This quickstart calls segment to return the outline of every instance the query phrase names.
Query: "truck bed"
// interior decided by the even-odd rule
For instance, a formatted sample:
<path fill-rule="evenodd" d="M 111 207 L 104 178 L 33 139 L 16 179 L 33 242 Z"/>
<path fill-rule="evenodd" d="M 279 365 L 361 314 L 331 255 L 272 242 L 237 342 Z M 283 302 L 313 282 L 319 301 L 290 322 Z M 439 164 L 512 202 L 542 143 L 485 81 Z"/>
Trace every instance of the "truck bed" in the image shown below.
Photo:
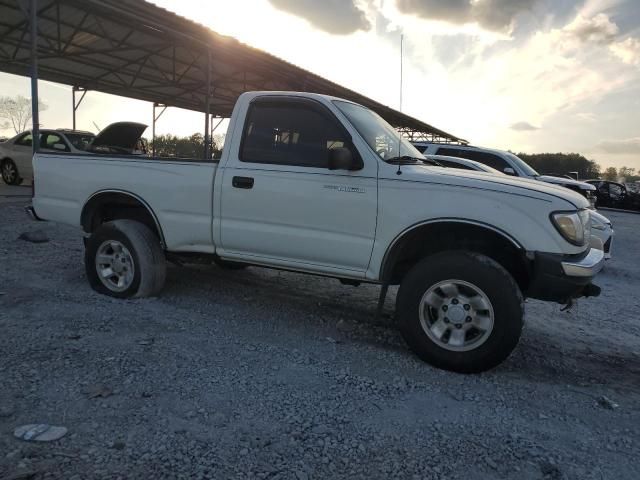
<path fill-rule="evenodd" d="M 61 154 L 39 153 L 34 156 L 35 186 L 38 195 L 34 198 L 34 207 L 40 218 L 78 226 L 83 207 L 90 198 L 98 192 L 117 191 L 131 193 L 149 206 L 162 226 L 166 250 L 180 252 L 215 252 L 212 237 L 212 201 L 213 181 L 217 167 L 217 163 L 175 159 L 152 159 L 145 157 Z M 114 184 L 118 186 L 117 190 L 113 189 Z"/>

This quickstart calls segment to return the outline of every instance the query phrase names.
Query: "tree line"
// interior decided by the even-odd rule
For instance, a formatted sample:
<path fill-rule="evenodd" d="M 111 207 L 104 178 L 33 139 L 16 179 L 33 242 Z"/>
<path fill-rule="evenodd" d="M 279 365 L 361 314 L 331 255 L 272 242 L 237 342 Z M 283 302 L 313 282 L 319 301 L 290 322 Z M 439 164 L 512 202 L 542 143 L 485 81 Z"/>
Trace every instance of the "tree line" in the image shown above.
<path fill-rule="evenodd" d="M 599 164 L 577 153 L 550 153 L 534 154 L 518 153 L 517 155 L 541 174 L 556 175 L 572 175 L 577 172 L 577 178 L 582 180 L 602 178 L 606 180 L 631 182 L 640 180 L 640 173 L 634 168 L 623 166 L 618 169 L 615 167 L 609 167 L 603 170 Z"/>
<path fill-rule="evenodd" d="M 186 137 L 180 137 L 175 135 L 167 134 L 156 136 L 154 142 L 148 142 L 150 146 L 153 145 L 156 156 L 161 157 L 192 158 L 202 158 L 204 154 L 205 141 L 204 136 L 200 133 L 195 133 Z M 224 134 L 217 134 L 212 137 L 212 154 L 213 158 L 217 157 L 221 151 L 224 140 Z"/>

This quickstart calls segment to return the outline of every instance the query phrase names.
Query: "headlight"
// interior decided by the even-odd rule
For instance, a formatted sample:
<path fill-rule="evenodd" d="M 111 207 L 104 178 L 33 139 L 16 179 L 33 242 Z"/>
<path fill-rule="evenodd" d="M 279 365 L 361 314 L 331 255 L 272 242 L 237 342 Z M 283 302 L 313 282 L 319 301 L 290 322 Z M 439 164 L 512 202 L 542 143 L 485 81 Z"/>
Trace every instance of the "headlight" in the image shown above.
<path fill-rule="evenodd" d="M 551 218 L 556 228 L 565 239 L 574 245 L 583 246 L 587 243 L 591 235 L 591 221 L 589 211 L 585 209 L 575 212 L 558 212 L 551 215 Z"/>

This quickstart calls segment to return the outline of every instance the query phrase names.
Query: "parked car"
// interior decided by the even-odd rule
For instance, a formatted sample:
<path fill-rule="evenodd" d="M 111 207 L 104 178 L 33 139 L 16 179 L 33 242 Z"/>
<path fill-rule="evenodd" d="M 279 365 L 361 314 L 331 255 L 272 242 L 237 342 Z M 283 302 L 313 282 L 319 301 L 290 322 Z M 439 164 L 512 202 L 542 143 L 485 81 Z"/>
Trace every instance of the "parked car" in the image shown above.
<path fill-rule="evenodd" d="M 529 178 L 566 187 L 581 194 L 591 202 L 592 206 L 595 205 L 595 189 L 592 185 L 569 178 L 546 175 L 542 175 L 517 156 L 509 152 L 494 149 L 490 149 L 467 145 L 457 145 L 439 144 L 427 142 L 413 142 L 417 149 L 424 154 L 433 154 L 465 158 L 485 164 L 508 175 Z"/>
<path fill-rule="evenodd" d="M 10 185 L 18 185 L 26 178 L 32 178 L 32 166 L 33 138 L 30 130 L 17 135 L 10 139 L 0 144 L 0 168 L 4 182 Z M 69 153 L 83 153 L 94 138 L 94 134 L 82 131 L 61 129 L 55 130 L 42 129 L 39 135 L 40 149 L 44 151 L 53 151 Z"/>
<path fill-rule="evenodd" d="M 442 166 L 452 168 L 456 168 L 464 170 L 469 170 L 485 172 L 487 173 L 503 175 L 503 173 L 489 166 L 476 161 L 458 157 L 453 157 L 441 155 L 434 155 L 424 154 L 425 158 L 429 159 L 436 162 Z"/>
<path fill-rule="evenodd" d="M 632 210 L 640 210 L 640 193 L 635 192 L 624 184 L 616 182 L 603 180 L 589 180 L 586 182 L 596 187 L 597 206 L 604 207 L 625 209 Z"/>
<path fill-rule="evenodd" d="M 605 259 L 611 259 L 611 252 L 614 232 L 611 221 L 603 215 L 592 209 L 591 216 L 591 247 L 599 249 L 603 251 L 605 255 Z M 503 173 L 489 166 L 476 161 L 458 157 L 451 157 L 439 155 L 428 155 L 427 153 L 426 158 L 437 162 L 444 167 L 478 171 L 492 174 L 503 175 Z"/>
<path fill-rule="evenodd" d="M 145 155 L 149 152 L 145 140 L 141 137 L 148 125 L 134 122 L 115 122 L 102 129 L 87 148 L 87 152 L 103 154 L 128 155 Z"/>
<path fill-rule="evenodd" d="M 145 297 L 159 294 L 165 282 L 167 257 L 179 262 L 224 260 L 232 265 L 255 265 L 334 277 L 352 285 L 365 282 L 381 284 L 380 308 L 389 285 L 400 285 L 396 302 L 396 321 L 406 342 L 420 358 L 439 367 L 460 372 L 480 372 L 500 364 L 517 345 L 523 325 L 524 297 L 565 303 L 582 296 L 597 296 L 601 290 L 591 282 L 604 264 L 604 252 L 589 247 L 591 225 L 587 199 L 571 190 L 542 182 L 433 166 L 383 118 L 361 105 L 320 94 L 284 92 L 250 92 L 242 94 L 234 107 L 221 161 L 155 160 L 137 156 L 95 155 L 87 162 L 78 156 L 41 152 L 34 156 L 36 187 L 31 212 L 36 217 L 82 227 L 87 237 L 84 262 L 88 281 L 97 292 L 119 298 Z"/>

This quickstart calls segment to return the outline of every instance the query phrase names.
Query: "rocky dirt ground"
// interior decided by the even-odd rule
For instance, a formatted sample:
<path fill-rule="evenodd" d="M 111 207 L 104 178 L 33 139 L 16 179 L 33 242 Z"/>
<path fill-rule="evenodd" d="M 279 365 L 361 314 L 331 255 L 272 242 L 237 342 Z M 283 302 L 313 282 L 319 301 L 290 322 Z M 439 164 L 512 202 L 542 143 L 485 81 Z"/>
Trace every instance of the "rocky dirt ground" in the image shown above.
<path fill-rule="evenodd" d="M 374 322 L 377 286 L 346 287 L 333 280 L 254 268 L 236 273 L 213 268 L 170 268 L 165 292 L 160 298 L 122 302 L 95 294 L 85 281 L 80 233 L 68 227 L 28 220 L 16 199 L 0 205 L 0 479 L 233 478 L 294 479 L 358 478 L 447 479 L 639 479 L 640 468 L 640 215 L 608 213 L 615 225 L 614 257 L 598 280 L 604 291 L 600 298 L 580 301 L 571 312 L 560 312 L 560 306 L 528 301 L 525 330 L 519 347 L 508 361 L 490 373 L 468 377 L 437 370 L 419 361 L 407 349 L 393 323 L 393 291 L 383 318 Z M 47 443 L 24 442 L 13 437 L 14 428 L 31 422 L 65 426 L 69 432 L 58 441 Z M 17 239 L 22 232 L 43 229 L 51 241 L 37 245 Z"/>

